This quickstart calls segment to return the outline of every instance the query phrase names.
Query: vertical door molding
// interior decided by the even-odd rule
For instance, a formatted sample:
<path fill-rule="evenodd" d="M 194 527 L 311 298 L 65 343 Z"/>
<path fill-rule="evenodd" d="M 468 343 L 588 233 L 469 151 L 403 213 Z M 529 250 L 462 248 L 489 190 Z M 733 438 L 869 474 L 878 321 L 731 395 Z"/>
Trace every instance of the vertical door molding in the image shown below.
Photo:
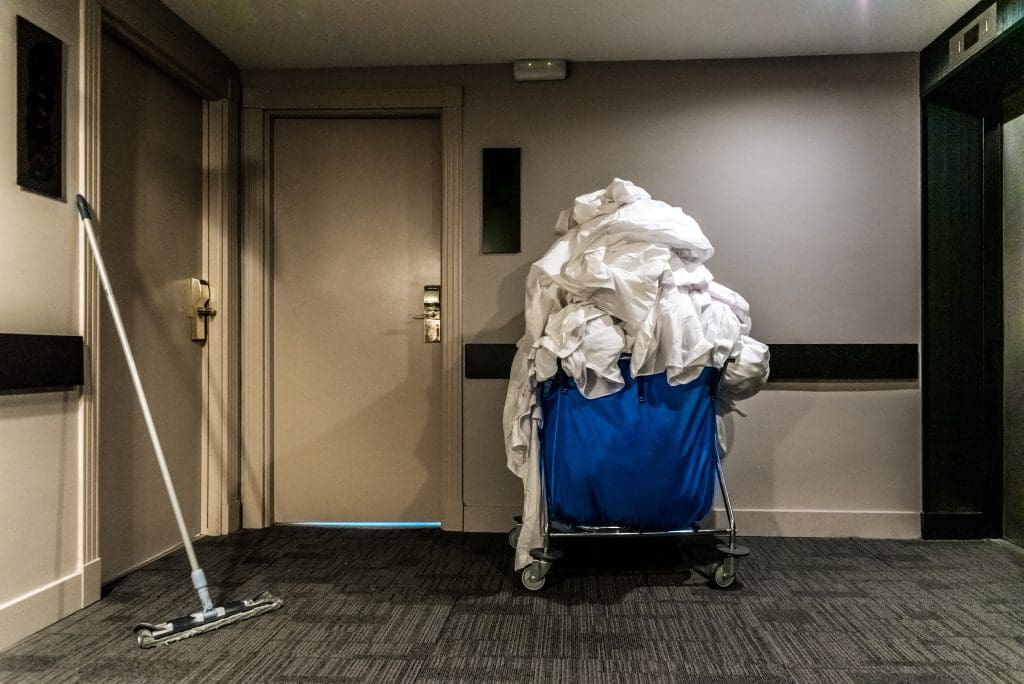
<path fill-rule="evenodd" d="M 237 185 L 237 100 L 221 99 L 204 101 L 203 124 L 204 193 L 202 265 L 211 289 L 211 305 L 217 313 L 210 323 L 202 367 L 203 404 L 202 417 L 202 531 L 207 534 L 225 534 L 240 527 L 240 497 L 238 488 L 239 438 L 239 327 Z"/>
<path fill-rule="evenodd" d="M 462 89 L 454 86 L 428 89 L 348 90 L 277 90 L 247 89 L 243 92 L 242 139 L 243 195 L 242 248 L 242 416 L 242 510 L 244 527 L 264 527 L 273 523 L 273 477 L 272 294 L 273 281 L 272 168 L 271 147 L 274 118 L 419 115 L 436 115 L 441 123 L 442 149 L 442 235 L 441 239 L 442 333 L 443 476 L 442 487 L 442 526 L 448 530 L 463 530 L 462 453 L 462 368 L 463 362 L 461 292 L 462 256 Z"/>
<path fill-rule="evenodd" d="M 463 377 L 462 306 L 461 286 L 462 280 L 462 172 L 461 168 L 462 132 L 462 89 L 450 88 L 443 92 L 444 105 L 441 111 L 443 177 L 442 216 L 442 309 L 444 313 L 442 337 L 442 395 L 444 404 L 442 522 L 444 529 L 459 531 L 464 530 L 462 397 Z"/>
<path fill-rule="evenodd" d="M 82 590 L 82 608 L 99 600 L 101 589 L 101 561 L 99 553 L 99 494 L 98 479 L 100 398 L 99 387 L 100 356 L 99 352 L 101 287 L 97 270 L 80 231 L 78 244 L 83 258 L 81 323 L 86 351 L 86 374 L 82 390 L 79 498 L 79 563 L 83 573 Z M 101 112 L 100 89 L 102 30 L 102 10 L 99 0 L 82 0 L 80 6 L 79 52 L 80 126 L 80 191 L 92 205 L 97 217 L 101 217 L 100 178 L 101 138 Z"/>
<path fill-rule="evenodd" d="M 242 112 L 242 167 L 243 181 L 242 204 L 241 271 L 242 385 L 245 389 L 241 402 L 241 479 L 242 523 L 247 529 L 271 525 L 272 481 L 271 477 L 272 418 L 268 393 L 270 387 L 269 348 L 272 328 L 270 324 L 271 248 L 267 226 L 267 201 L 265 186 L 270 183 L 265 168 L 265 117 L 262 108 L 245 107 Z"/>

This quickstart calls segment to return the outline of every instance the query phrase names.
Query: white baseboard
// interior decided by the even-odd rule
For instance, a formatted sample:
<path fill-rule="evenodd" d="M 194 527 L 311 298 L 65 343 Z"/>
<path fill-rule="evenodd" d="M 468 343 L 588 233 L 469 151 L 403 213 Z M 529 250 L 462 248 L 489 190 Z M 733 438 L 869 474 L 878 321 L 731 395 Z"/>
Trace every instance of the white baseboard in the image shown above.
<path fill-rule="evenodd" d="M 735 509 L 738 532 L 744 536 L 827 537 L 848 537 L 906 539 L 920 538 L 920 513 L 909 511 L 839 511 Z M 518 506 L 465 506 L 465 532 L 507 532 L 513 525 L 513 517 L 522 513 Z M 702 523 L 702 527 L 727 527 L 727 522 L 724 510 L 714 510 Z"/>
<path fill-rule="evenodd" d="M 823 537 L 849 537 L 895 539 L 912 539 L 921 537 L 920 513 L 911 511 L 854 511 L 734 509 L 738 534 L 742 536 Z M 727 519 L 723 509 L 715 509 L 703 522 L 702 527 L 727 527 Z"/>
<path fill-rule="evenodd" d="M 77 570 L 74 574 L 61 578 L 27 594 L 0 605 L 0 650 L 7 648 L 39 630 L 69 615 L 82 607 L 82 572 Z"/>

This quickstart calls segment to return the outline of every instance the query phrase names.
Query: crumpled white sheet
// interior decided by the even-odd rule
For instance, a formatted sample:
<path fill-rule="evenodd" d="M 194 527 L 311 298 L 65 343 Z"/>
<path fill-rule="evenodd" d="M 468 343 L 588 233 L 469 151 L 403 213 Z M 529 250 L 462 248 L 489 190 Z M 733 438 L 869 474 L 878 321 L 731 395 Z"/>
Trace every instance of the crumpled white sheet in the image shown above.
<path fill-rule="evenodd" d="M 768 346 L 743 334 L 740 340 L 740 350 L 737 356 L 726 368 L 721 393 L 722 397 L 733 402 L 750 398 L 762 389 L 767 381 L 770 370 L 770 355 Z"/>
<path fill-rule="evenodd" d="M 611 394 L 622 388 L 625 383 L 618 366 L 618 360 L 625 348 L 625 335 L 614 323 L 612 317 L 590 304 L 571 303 L 562 310 L 551 315 L 545 328 L 545 335 L 535 343 L 534 361 L 537 381 L 542 381 L 555 375 L 560 360 L 562 367 L 587 397 L 595 398 Z"/>
<path fill-rule="evenodd" d="M 645 190 L 636 186 L 631 181 L 615 178 L 607 188 L 579 196 L 575 200 L 573 207 L 560 213 L 555 229 L 556 234 L 565 234 L 569 229 L 583 224 L 598 216 L 610 213 L 614 211 L 624 204 L 629 204 L 642 199 L 651 199 L 650 194 Z"/>
<path fill-rule="evenodd" d="M 632 348 L 631 373 L 634 377 L 666 372 L 669 384 L 675 385 L 687 383 L 698 377 L 709 360 L 712 344 L 705 338 L 700 318 L 690 298 L 675 286 L 670 272 L 666 272 L 665 282 L 659 291 L 655 305 L 651 307 L 644 321 L 635 329 L 627 323 L 623 323 L 624 327 L 631 332 L 634 340 Z"/>
<path fill-rule="evenodd" d="M 741 336 L 741 322 L 731 308 L 723 302 L 717 301 L 711 301 L 703 310 L 700 315 L 704 337 L 713 347 L 710 364 L 717 368 L 723 367 L 726 361 L 737 356 L 742 347 Z"/>
<path fill-rule="evenodd" d="M 732 357 L 723 382 L 723 395 L 732 392 L 720 410 L 734 410 L 734 401 L 755 393 L 766 381 L 768 369 L 768 347 L 746 336 L 751 328 L 749 305 L 742 296 L 717 282 L 703 264 L 715 251 L 695 220 L 676 207 L 652 199 L 649 193 L 629 181 L 616 178 L 607 188 L 577 197 L 572 208 L 561 212 L 554 231 L 560 236 L 548 251 L 532 265 L 526 283 L 524 336 L 518 341 L 503 414 L 507 465 L 524 483 L 523 523 L 516 552 L 516 569 L 530 564 L 529 549 L 540 547 L 543 504 L 540 480 L 538 433 L 542 417 L 536 391 L 538 384 L 556 374 L 559 364 L 589 399 L 613 394 L 625 384 L 617 363 L 622 353 L 630 352 L 632 376 L 666 373 L 670 385 L 691 382 L 708 364 L 719 368 Z"/>
<path fill-rule="evenodd" d="M 726 413 L 734 412 L 746 418 L 746 412 L 736 406 L 736 402 L 749 398 L 761 390 L 767 381 L 770 371 L 769 361 L 770 355 L 768 346 L 743 334 L 737 343 L 737 348 L 725 371 L 720 392 L 716 418 L 717 434 L 720 453 L 724 456 L 729 450 L 725 420 Z"/>

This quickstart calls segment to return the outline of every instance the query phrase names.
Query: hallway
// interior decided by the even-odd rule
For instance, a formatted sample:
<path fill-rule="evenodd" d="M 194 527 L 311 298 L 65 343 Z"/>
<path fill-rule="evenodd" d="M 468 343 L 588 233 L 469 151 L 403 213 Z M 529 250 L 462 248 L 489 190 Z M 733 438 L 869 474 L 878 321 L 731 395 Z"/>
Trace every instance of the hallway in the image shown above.
<path fill-rule="evenodd" d="M 171 646 L 139 650 L 129 632 L 134 622 L 163 620 L 193 607 L 183 554 L 168 556 L 118 581 L 101 601 L 0 653 L 0 680 L 7 682 L 300 682 L 332 681 L 416 682 L 547 681 L 626 682 L 674 681 L 1007 682 L 1024 679 L 1024 553 L 1003 542 L 891 541 L 848 539 L 747 538 L 753 552 L 733 590 L 714 590 L 694 568 L 696 558 L 710 551 L 691 539 L 684 548 L 672 540 L 564 540 L 565 555 L 540 593 L 527 593 L 510 569 L 511 552 L 503 535 L 445 533 L 437 530 L 385 531 L 276 527 L 203 540 L 198 545 L 218 601 L 246 597 L 265 588 L 286 599 L 283 610 Z"/>

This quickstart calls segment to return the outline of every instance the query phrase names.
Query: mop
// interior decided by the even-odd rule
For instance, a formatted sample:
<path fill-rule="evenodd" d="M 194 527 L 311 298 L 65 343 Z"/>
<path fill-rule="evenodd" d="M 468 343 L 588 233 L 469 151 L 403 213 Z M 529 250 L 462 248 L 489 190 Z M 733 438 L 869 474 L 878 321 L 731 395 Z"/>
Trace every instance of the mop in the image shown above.
<path fill-rule="evenodd" d="M 147 648 L 170 643 L 210 631 L 280 608 L 284 602 L 265 591 L 253 598 L 215 607 L 211 598 L 204 571 L 200 567 L 184 520 L 133 356 L 92 226 L 93 212 L 84 197 L 76 195 L 78 211 L 93 255 L 100 279 L 126 360 L 182 540 L 191 568 L 191 582 L 197 593 L 202 607 L 200 611 L 158 624 L 144 623 L 137 625 L 134 629 L 140 647 Z"/>

